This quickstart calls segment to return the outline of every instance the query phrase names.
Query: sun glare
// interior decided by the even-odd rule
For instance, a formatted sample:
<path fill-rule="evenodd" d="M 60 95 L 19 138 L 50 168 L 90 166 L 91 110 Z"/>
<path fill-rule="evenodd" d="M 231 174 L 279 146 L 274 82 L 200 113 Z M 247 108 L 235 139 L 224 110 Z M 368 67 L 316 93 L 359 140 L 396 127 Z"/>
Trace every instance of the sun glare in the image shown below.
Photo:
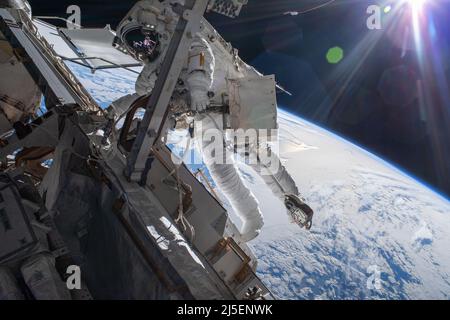
<path fill-rule="evenodd" d="M 422 9 L 424 5 L 427 0 L 404 0 L 407 2 L 411 5 L 414 10 L 420 10 Z"/>

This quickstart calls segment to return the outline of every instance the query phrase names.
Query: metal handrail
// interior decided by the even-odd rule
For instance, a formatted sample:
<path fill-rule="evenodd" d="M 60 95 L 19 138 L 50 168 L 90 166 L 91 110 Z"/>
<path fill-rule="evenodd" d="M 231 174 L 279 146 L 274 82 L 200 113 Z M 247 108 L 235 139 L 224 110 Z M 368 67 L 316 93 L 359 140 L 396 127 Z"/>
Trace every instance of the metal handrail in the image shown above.
<path fill-rule="evenodd" d="M 98 70 L 113 68 L 114 67 L 104 67 L 96 68 L 89 65 L 78 62 L 80 60 L 100 60 L 104 62 L 108 63 L 114 66 L 115 67 L 123 69 L 136 74 L 140 74 L 140 72 L 139 72 L 129 68 L 132 67 L 138 67 L 142 65 L 138 63 L 135 64 L 125 65 L 118 64 L 106 59 L 99 57 L 86 57 L 74 58 L 70 58 L 60 55 L 58 56 L 65 61 L 69 61 L 89 68 L 93 70 L 93 71 Z"/>
<path fill-rule="evenodd" d="M 53 16 L 33 16 L 33 18 L 47 20 L 58 20 L 65 21 L 65 22 L 74 26 L 81 29 L 82 28 L 84 28 L 81 25 L 77 24 L 66 19 L 61 17 Z"/>

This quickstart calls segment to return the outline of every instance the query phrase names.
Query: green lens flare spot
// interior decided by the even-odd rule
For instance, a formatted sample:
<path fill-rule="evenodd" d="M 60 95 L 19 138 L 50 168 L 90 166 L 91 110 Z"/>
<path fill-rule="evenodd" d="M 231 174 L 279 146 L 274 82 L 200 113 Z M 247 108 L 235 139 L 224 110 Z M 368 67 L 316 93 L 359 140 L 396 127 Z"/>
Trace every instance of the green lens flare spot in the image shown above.
<path fill-rule="evenodd" d="M 331 64 L 336 64 L 340 62 L 344 57 L 344 51 L 342 48 L 338 47 L 334 47 L 330 49 L 329 49 L 326 57 L 327 61 Z"/>
<path fill-rule="evenodd" d="M 384 13 L 387 14 L 390 12 L 391 12 L 392 8 L 392 6 L 391 5 L 387 5 L 384 9 Z"/>

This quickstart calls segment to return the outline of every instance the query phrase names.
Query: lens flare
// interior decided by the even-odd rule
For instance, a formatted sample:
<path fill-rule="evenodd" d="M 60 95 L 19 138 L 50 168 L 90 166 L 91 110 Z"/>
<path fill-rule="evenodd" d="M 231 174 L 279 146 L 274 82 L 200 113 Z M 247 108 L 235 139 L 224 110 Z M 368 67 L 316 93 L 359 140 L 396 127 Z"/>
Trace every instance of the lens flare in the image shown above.
<path fill-rule="evenodd" d="M 426 2 L 428 0 L 405 0 L 406 2 L 410 4 L 414 11 L 415 10 L 421 10 Z"/>
<path fill-rule="evenodd" d="M 412 21 L 414 36 L 414 38 L 418 52 L 421 53 L 422 49 L 421 28 L 421 20 L 422 10 L 426 1 L 427 0 L 408 0 L 411 6 L 412 10 Z"/>

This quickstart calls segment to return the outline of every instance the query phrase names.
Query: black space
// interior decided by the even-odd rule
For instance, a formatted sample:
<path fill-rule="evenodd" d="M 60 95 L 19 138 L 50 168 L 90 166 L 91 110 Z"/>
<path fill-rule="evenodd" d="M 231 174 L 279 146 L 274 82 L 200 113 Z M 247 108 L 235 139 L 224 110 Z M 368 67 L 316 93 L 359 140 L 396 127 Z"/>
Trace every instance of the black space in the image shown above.
<path fill-rule="evenodd" d="M 450 196 L 450 99 L 449 95 L 450 59 L 450 3 L 446 0 L 439 1 L 439 6 L 429 10 L 433 16 L 437 46 L 425 41 L 423 60 L 419 60 L 415 50 L 408 50 L 402 58 L 402 51 L 388 32 L 367 30 L 366 23 L 368 5 L 380 1 L 352 0 L 339 0 L 318 10 L 296 16 L 284 15 L 286 11 L 302 11 L 326 2 L 326 0 L 249 0 L 240 17 L 233 20 L 214 14 L 208 14 L 207 18 L 240 52 L 240 56 L 266 74 L 275 73 L 280 84 L 293 93 L 292 97 L 280 94 L 279 103 L 283 108 L 336 132 L 397 165 L 446 194 Z M 116 25 L 136 1 L 61 0 L 55 1 L 31 0 L 34 15 L 54 15 L 67 17 L 66 8 L 72 4 L 80 5 L 82 12 L 82 25 L 86 27 L 102 27 L 107 24 Z M 339 64 L 329 64 L 326 59 L 327 50 L 336 46 L 343 48 L 346 56 Z M 377 31 L 380 38 L 378 42 L 368 41 Z M 417 82 L 422 83 L 422 91 L 419 95 Z"/>

